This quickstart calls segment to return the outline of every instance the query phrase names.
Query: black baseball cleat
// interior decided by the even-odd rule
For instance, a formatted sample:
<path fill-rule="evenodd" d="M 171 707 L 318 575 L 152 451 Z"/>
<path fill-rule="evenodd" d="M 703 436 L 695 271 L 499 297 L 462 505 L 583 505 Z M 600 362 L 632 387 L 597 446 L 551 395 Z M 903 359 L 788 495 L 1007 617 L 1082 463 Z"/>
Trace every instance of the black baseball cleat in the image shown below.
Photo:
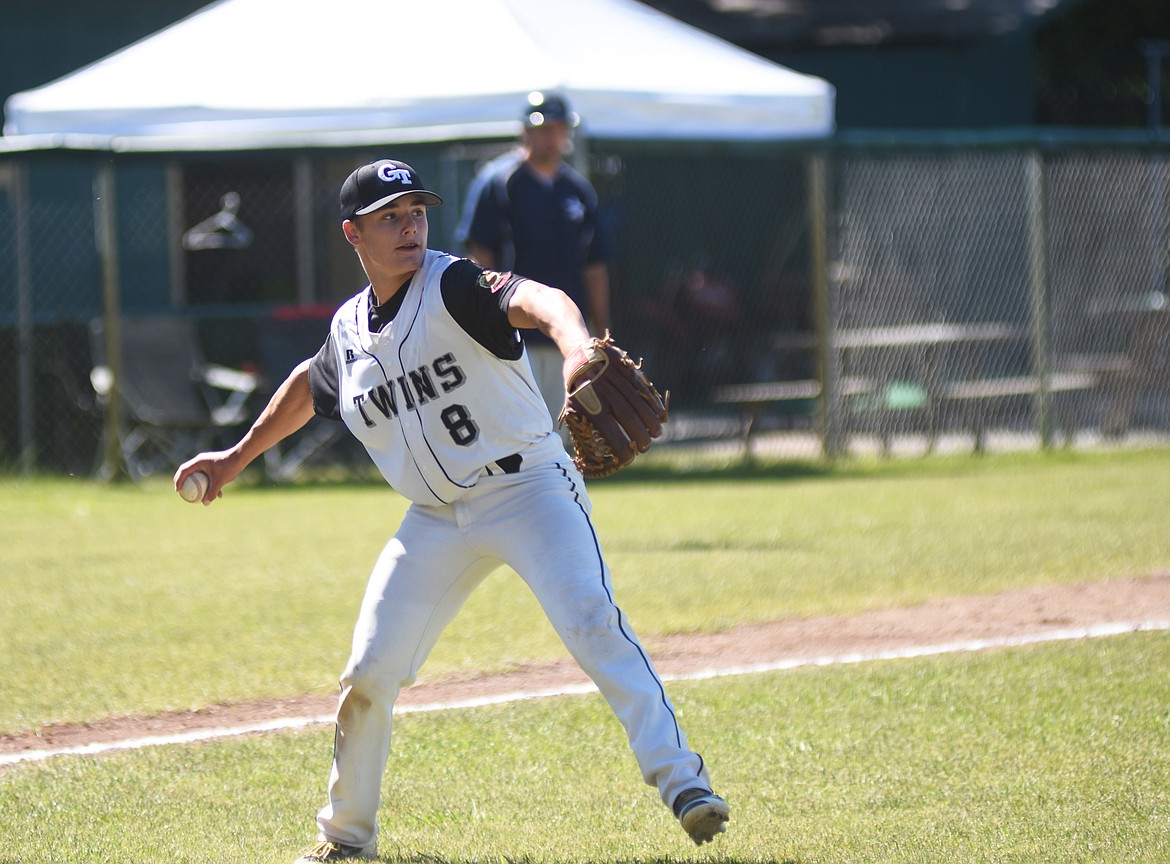
<path fill-rule="evenodd" d="M 294 864 L 328 864 L 334 862 L 361 860 L 372 860 L 376 858 L 376 841 L 364 847 L 344 845 L 330 841 L 325 841 L 319 843 L 297 858 Z"/>
<path fill-rule="evenodd" d="M 725 800 L 711 791 L 703 788 L 692 788 L 683 791 L 675 798 L 672 809 L 684 830 L 697 845 L 712 841 L 717 834 L 726 832 L 729 819 L 729 808 Z"/>

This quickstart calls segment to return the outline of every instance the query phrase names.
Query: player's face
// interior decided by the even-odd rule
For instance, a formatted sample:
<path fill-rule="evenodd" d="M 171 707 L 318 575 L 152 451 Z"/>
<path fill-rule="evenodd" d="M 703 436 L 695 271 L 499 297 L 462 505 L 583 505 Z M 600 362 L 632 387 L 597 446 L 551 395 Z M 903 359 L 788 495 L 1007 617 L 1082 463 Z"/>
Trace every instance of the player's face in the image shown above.
<path fill-rule="evenodd" d="M 539 161 L 544 160 L 555 160 L 561 158 L 567 151 L 570 134 L 568 124 L 560 121 L 551 121 L 539 126 L 526 128 L 524 133 L 525 137 L 525 142 L 533 158 Z"/>
<path fill-rule="evenodd" d="M 428 232 L 427 208 L 421 196 L 411 195 L 396 200 L 377 211 L 358 217 L 354 224 L 357 233 L 350 239 L 363 253 L 363 259 L 387 275 L 403 274 L 415 271 L 422 265 L 427 248 Z"/>

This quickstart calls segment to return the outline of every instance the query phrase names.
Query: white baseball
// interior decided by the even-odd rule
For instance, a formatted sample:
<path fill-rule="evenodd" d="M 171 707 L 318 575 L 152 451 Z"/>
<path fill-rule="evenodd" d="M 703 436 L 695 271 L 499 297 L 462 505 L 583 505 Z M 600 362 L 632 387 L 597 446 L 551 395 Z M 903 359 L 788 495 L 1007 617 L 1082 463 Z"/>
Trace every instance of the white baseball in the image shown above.
<path fill-rule="evenodd" d="M 196 471 L 188 476 L 184 481 L 179 491 L 180 496 L 186 501 L 192 503 L 196 503 L 201 501 L 206 493 L 210 482 L 208 475 L 204 472 L 200 471 Z"/>

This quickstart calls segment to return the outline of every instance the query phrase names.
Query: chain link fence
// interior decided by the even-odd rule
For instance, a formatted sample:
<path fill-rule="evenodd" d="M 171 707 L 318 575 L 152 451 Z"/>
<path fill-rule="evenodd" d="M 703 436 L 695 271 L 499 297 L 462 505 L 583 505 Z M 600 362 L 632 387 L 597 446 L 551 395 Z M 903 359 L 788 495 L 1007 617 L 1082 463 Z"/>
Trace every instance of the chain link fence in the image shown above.
<path fill-rule="evenodd" d="M 932 450 L 947 440 L 974 447 L 1079 445 L 1167 434 L 1166 354 L 1170 329 L 1166 260 L 1168 227 L 1164 189 L 1166 154 L 1113 148 L 1063 148 L 1053 151 L 1020 147 L 983 148 L 847 151 L 831 167 L 825 316 L 820 332 L 827 386 L 834 389 L 826 413 L 826 445 L 841 450 L 875 444 Z"/>
<path fill-rule="evenodd" d="M 1170 152 L 1151 145 L 1085 143 L 883 142 L 839 140 L 830 144 L 762 147 L 665 146 L 592 142 L 574 156 L 598 187 L 603 222 L 616 240 L 612 274 L 614 334 L 673 395 L 668 440 L 803 459 L 871 451 L 921 453 L 947 448 L 1077 446 L 1165 439 L 1170 431 L 1168 263 Z M 323 151 L 310 153 L 200 154 L 9 154 L 0 158 L 0 391 L 8 408 L 0 419 L 0 470 L 9 472 L 166 474 L 195 448 L 234 441 L 293 364 L 320 346 L 332 308 L 364 283 L 356 258 L 337 228 L 336 191 L 349 169 L 384 152 Z M 447 204 L 432 214 L 432 247 L 452 249 L 465 193 L 477 167 L 511 142 L 393 147 L 443 193 Z M 340 430 L 317 421 L 264 465 L 278 479 L 316 462 L 351 469 L 364 462 Z"/>

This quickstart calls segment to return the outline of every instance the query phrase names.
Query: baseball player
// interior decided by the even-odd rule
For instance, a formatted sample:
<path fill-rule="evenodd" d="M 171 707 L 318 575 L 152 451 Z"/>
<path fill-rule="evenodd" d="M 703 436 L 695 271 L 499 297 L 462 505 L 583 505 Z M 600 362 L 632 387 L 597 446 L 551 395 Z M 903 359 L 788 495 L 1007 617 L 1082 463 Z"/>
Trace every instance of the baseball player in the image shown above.
<path fill-rule="evenodd" d="M 322 349 L 295 367 L 242 440 L 228 450 L 202 453 L 180 466 L 174 477 L 176 489 L 195 471 L 205 471 L 210 481 L 202 502 L 210 505 L 250 461 L 318 415 L 341 420 L 362 443 L 389 484 L 413 502 L 375 563 L 358 616 L 337 709 L 335 747 L 326 803 L 317 816 L 318 843 L 297 862 L 328 862 L 375 857 L 382 775 L 389 755 L 393 704 L 401 689 L 411 684 L 442 631 L 478 584 L 501 563 L 512 567 L 530 587 L 569 652 L 594 681 L 622 724 L 645 781 L 654 786 L 696 844 L 708 842 L 727 827 L 729 806 L 713 792 L 704 760 L 690 749 L 660 678 L 614 598 L 610 572 L 602 556 L 582 478 L 568 457 L 533 378 L 518 329 L 537 328 L 553 340 L 565 358 L 590 338 L 580 311 L 560 290 L 427 248 L 427 209 L 442 204 L 407 164 L 385 159 L 355 169 L 340 189 L 341 229 L 362 263 L 370 284 L 338 309 Z"/>

